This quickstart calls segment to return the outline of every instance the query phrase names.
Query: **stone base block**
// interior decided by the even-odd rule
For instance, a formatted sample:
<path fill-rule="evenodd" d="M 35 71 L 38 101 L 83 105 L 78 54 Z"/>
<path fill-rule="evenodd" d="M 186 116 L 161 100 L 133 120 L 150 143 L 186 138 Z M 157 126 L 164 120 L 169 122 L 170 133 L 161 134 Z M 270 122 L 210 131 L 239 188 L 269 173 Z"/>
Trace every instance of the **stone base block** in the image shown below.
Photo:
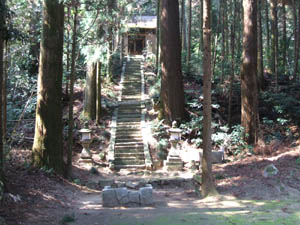
<path fill-rule="evenodd" d="M 133 190 L 129 190 L 125 187 L 119 188 L 113 188 L 110 186 L 105 186 L 102 193 L 103 207 L 111 207 L 124 206 L 128 207 L 145 206 L 150 206 L 154 203 L 153 202 L 152 196 L 153 188 L 151 184 L 147 184 L 143 187 L 142 187 L 137 191 Z"/>
<path fill-rule="evenodd" d="M 183 170 L 183 163 L 180 157 L 178 156 L 169 156 L 168 155 L 167 160 L 164 161 L 164 168 L 165 168 L 169 171 L 179 171 Z"/>

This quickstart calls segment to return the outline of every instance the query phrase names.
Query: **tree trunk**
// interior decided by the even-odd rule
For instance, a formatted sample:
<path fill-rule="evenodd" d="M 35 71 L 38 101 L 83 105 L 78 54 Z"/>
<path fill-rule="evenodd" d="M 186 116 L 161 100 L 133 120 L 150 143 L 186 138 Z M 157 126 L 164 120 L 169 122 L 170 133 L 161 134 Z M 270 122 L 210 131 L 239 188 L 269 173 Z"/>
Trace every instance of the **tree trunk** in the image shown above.
<path fill-rule="evenodd" d="M 191 53 L 191 36 L 192 20 L 192 0 L 189 0 L 189 16 L 188 31 L 188 35 L 187 56 L 187 72 L 189 75 L 190 71 L 190 67 Z"/>
<path fill-rule="evenodd" d="M 204 50 L 203 55 L 204 55 L 203 60 L 203 70 L 204 74 L 203 79 L 204 77 L 203 90 L 204 97 L 203 116 L 203 147 L 202 170 L 202 193 L 203 197 L 211 195 L 217 195 L 217 190 L 216 190 L 212 176 L 211 153 L 212 146 L 211 139 L 211 132 L 212 134 L 211 127 L 211 25 L 210 21 L 211 1 L 209 0 L 204 0 L 203 17 L 204 26 L 203 27 Z"/>
<path fill-rule="evenodd" d="M 241 123 L 245 130 L 245 138 L 248 144 L 254 144 L 256 141 L 258 129 L 258 112 L 257 81 L 257 0 L 243 0 L 244 16 L 244 22 L 243 45 L 243 51 L 241 73 Z"/>
<path fill-rule="evenodd" d="M 298 72 L 298 67 L 299 63 L 298 62 L 299 58 L 300 36 L 300 3 L 299 1 L 298 14 L 298 21 L 297 18 L 297 5 L 295 0 L 294 1 L 293 9 L 294 19 L 294 35 L 295 39 L 294 56 L 294 68 L 293 81 L 296 81 L 297 76 Z"/>
<path fill-rule="evenodd" d="M 6 9 L 5 6 L 5 0 L 0 0 L 0 182 L 4 183 L 4 159 L 3 140 L 3 132 L 2 134 L 3 129 L 3 125 L 2 114 L 3 116 L 2 109 L 2 90 L 3 84 L 2 86 L 3 78 L 3 69 L 4 49 L 4 44 L 5 38 L 4 34 L 6 33 L 5 22 Z M 2 194 L 1 192 L 0 195 Z"/>
<path fill-rule="evenodd" d="M 89 62 L 87 66 L 86 85 L 85 89 L 84 108 L 84 116 L 91 120 L 95 120 L 96 118 L 96 64 L 91 62 Z"/>
<path fill-rule="evenodd" d="M 71 7 L 69 4 L 67 7 L 67 29 L 66 27 L 67 33 L 67 47 L 66 45 L 67 50 L 66 54 L 67 54 L 66 68 L 67 74 L 66 85 L 65 90 L 65 94 L 67 98 L 69 95 L 69 90 L 70 74 L 69 76 L 70 68 L 70 28 L 71 24 L 70 23 L 71 11 Z"/>
<path fill-rule="evenodd" d="M 67 164 L 67 177 L 70 178 L 72 177 L 72 165 L 73 135 L 73 130 L 74 124 L 73 113 L 74 93 L 74 84 L 76 69 L 76 58 L 77 38 L 77 25 L 78 7 L 76 4 L 74 7 L 75 12 L 74 15 L 73 33 L 72 42 L 71 64 L 70 83 L 69 88 L 70 86 L 69 101 L 69 117 L 68 138 L 68 143 Z"/>
<path fill-rule="evenodd" d="M 258 50 L 257 61 L 258 83 L 258 91 L 263 90 L 264 88 L 265 82 L 264 78 L 263 59 L 263 48 L 262 29 L 261 10 L 261 2 L 260 0 L 258 1 L 257 18 L 257 31 L 258 35 L 257 44 Z"/>
<path fill-rule="evenodd" d="M 161 52 L 162 68 L 161 91 L 161 97 L 163 108 L 164 115 L 167 122 L 170 123 L 174 120 L 180 120 L 186 118 L 186 113 L 184 99 L 183 85 L 182 81 L 181 58 L 181 54 L 179 30 L 179 11 L 178 0 L 162 0 L 161 27 Z"/>
<path fill-rule="evenodd" d="M 157 20 L 156 37 L 156 74 L 159 74 L 160 56 L 159 58 L 160 46 L 159 48 L 160 44 L 160 21 L 159 23 L 160 19 L 160 0 L 157 0 L 157 12 L 156 10 L 157 16 Z"/>
<path fill-rule="evenodd" d="M 271 53 L 271 67 L 272 75 L 275 75 L 275 80 L 276 90 L 278 91 L 278 49 L 278 26 L 277 7 L 277 0 L 271 0 L 271 21 L 272 27 L 271 32 L 272 30 L 271 39 L 272 44 Z"/>
<path fill-rule="evenodd" d="M 58 173 L 63 173 L 62 128 L 62 70 L 63 42 L 64 10 L 63 3 L 57 0 L 44 0 L 43 5 L 43 32 L 41 44 L 40 64 L 39 68 L 38 85 L 37 97 L 36 116 L 35 132 L 33 148 L 33 162 L 34 166 L 52 168 Z"/>
<path fill-rule="evenodd" d="M 226 12 L 225 11 L 225 4 L 227 4 L 227 1 L 221 1 L 221 16 L 220 20 L 222 21 L 222 28 L 221 26 L 222 32 L 222 41 L 221 50 L 222 48 L 221 57 L 221 62 L 222 60 L 221 69 L 221 79 L 220 84 L 223 84 L 225 73 L 225 42 L 225 13 L 228 13 Z M 226 29 L 227 31 L 227 26 Z"/>
<path fill-rule="evenodd" d="M 283 15 L 283 44 L 282 61 L 283 65 L 282 66 L 283 73 L 286 74 L 287 55 L 287 25 L 286 8 L 286 7 L 285 3 L 283 3 L 282 7 L 283 13 L 282 11 Z"/>
<path fill-rule="evenodd" d="M 200 0 L 200 5 L 201 9 L 200 14 L 200 50 L 203 51 L 203 44 L 204 46 L 203 39 L 203 0 Z"/>
<path fill-rule="evenodd" d="M 10 50 L 8 40 L 6 40 L 5 43 L 5 53 L 6 57 L 4 57 L 3 66 L 4 70 L 3 71 L 2 96 L 2 116 L 3 128 L 2 126 L 3 132 L 2 131 L 3 136 L 3 144 L 5 144 L 7 136 L 7 79 L 8 75 L 9 59 Z"/>
<path fill-rule="evenodd" d="M 232 21 L 231 30 L 231 52 L 231 71 L 229 89 L 229 95 L 228 114 L 228 125 L 230 129 L 232 125 L 232 106 L 233 90 L 233 86 L 235 74 L 235 31 L 236 33 L 235 24 L 235 20 Z M 236 2 L 238 0 L 234 0 L 234 16 L 232 17 L 236 18 L 237 14 L 237 10 L 236 12 L 237 7 Z"/>
<path fill-rule="evenodd" d="M 96 106 L 96 119 L 98 126 L 100 123 L 102 110 L 101 107 L 101 82 L 102 84 L 101 77 L 101 69 L 102 65 L 100 61 L 98 61 L 97 64 L 97 76 L 96 74 L 97 78 L 96 77 L 97 81 L 97 91 L 96 89 L 97 93 Z"/>
<path fill-rule="evenodd" d="M 271 63 L 270 48 L 271 48 L 270 45 L 270 36 L 269 19 L 269 11 L 268 0 L 265 0 L 265 21 L 266 25 L 267 41 L 267 48 L 266 53 L 268 61 L 268 67 L 269 69 L 271 64 L 270 61 Z"/>
<path fill-rule="evenodd" d="M 182 51 L 186 51 L 187 47 L 186 29 L 186 13 L 185 0 L 182 0 L 181 3 L 181 32 L 182 49 Z"/>

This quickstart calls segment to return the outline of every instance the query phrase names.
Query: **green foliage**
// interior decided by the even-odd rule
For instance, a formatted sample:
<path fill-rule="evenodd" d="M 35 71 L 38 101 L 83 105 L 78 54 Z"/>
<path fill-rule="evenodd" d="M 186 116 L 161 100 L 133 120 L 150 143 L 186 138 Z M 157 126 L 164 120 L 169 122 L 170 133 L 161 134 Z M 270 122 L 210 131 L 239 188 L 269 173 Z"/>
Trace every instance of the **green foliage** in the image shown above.
<path fill-rule="evenodd" d="M 79 179 L 74 179 L 73 182 L 78 185 L 81 185 L 81 180 Z"/>
<path fill-rule="evenodd" d="M 98 170 L 94 167 L 91 167 L 90 172 L 91 174 L 95 175 L 99 174 Z"/>
<path fill-rule="evenodd" d="M 64 215 L 60 222 L 61 225 L 66 225 L 68 223 L 74 222 L 75 220 L 75 215 L 73 214 L 66 214 L 68 215 Z"/>
<path fill-rule="evenodd" d="M 152 122 L 151 127 L 152 133 L 155 138 L 160 139 L 166 137 L 167 137 L 167 132 L 166 128 L 163 123 L 164 123 L 164 120 L 156 121 L 156 120 Z"/>
<path fill-rule="evenodd" d="M 54 173 L 54 169 L 53 168 L 49 168 L 45 166 L 44 166 L 40 168 L 40 171 L 44 172 L 49 175 L 53 175 Z"/>
<path fill-rule="evenodd" d="M 283 125 L 285 125 L 288 121 L 293 120 L 299 120 L 300 118 L 300 105 L 299 101 L 292 96 L 284 92 L 277 93 L 267 92 L 263 92 L 260 99 L 261 105 L 265 106 L 263 108 L 266 110 L 262 112 L 262 116 L 265 117 L 270 120 L 276 121 Z"/>
<path fill-rule="evenodd" d="M 154 102 L 154 103 L 158 103 L 160 99 L 160 92 L 161 84 L 161 80 L 159 77 L 155 82 L 150 88 L 149 93 L 150 98 L 152 98 Z"/>
<path fill-rule="evenodd" d="M 297 167 L 300 167 L 300 158 L 299 156 L 296 160 L 296 163 Z"/>

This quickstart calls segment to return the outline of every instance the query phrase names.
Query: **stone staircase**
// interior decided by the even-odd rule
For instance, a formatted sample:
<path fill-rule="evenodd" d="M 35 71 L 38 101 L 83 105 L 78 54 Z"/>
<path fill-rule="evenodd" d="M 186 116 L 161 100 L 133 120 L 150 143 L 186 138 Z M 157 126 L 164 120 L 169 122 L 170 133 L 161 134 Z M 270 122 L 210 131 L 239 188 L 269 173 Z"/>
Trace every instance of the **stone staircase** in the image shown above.
<path fill-rule="evenodd" d="M 111 150 L 111 160 L 115 169 L 134 168 L 138 168 L 143 169 L 152 164 L 147 144 L 144 140 L 142 123 L 143 124 L 145 116 L 145 105 L 142 99 L 144 89 L 143 86 L 143 73 L 141 69 L 141 58 L 130 58 L 123 67 L 122 77 L 120 84 L 122 88 L 119 97 L 118 106 L 116 109 L 114 119 L 114 126 L 112 131 Z M 145 154 L 147 158 L 145 161 Z"/>

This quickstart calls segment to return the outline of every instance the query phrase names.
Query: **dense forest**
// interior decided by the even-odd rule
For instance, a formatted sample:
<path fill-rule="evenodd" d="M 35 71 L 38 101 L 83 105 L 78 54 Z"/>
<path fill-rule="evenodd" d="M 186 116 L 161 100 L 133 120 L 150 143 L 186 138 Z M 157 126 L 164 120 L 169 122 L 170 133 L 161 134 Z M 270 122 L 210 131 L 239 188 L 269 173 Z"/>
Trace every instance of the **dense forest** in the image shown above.
<path fill-rule="evenodd" d="M 116 99 L 116 94 L 108 88 L 119 82 L 123 63 L 129 53 L 125 51 L 126 34 L 141 30 L 129 28 L 128 24 L 138 17 L 156 17 L 155 40 L 155 51 L 151 52 L 142 47 L 146 67 L 154 76 L 146 79 L 149 85 L 149 97 L 157 112 L 152 120 L 158 144 L 157 154 L 167 140 L 164 127 L 169 126 L 176 120 L 183 132 L 182 139 L 195 147 L 203 150 L 203 157 L 201 165 L 202 177 L 201 196 L 218 195 L 212 172 L 211 152 L 222 148 L 228 156 L 263 155 L 273 155 L 276 145 L 294 146 L 298 145 L 299 136 L 300 102 L 299 82 L 300 16 L 300 1 L 290 0 L 98 0 L 0 0 L 0 200 L 7 188 L 6 183 L 11 179 L 6 173 L 6 164 L 12 160 L 9 156 L 11 151 L 18 149 L 29 149 L 31 153 L 30 167 L 54 172 L 72 180 L 72 164 L 79 130 L 87 123 L 100 128 L 104 127 L 106 118 L 112 116 L 113 106 L 108 99 Z M 83 108 L 79 115 L 75 101 L 79 94 L 84 92 Z"/>

